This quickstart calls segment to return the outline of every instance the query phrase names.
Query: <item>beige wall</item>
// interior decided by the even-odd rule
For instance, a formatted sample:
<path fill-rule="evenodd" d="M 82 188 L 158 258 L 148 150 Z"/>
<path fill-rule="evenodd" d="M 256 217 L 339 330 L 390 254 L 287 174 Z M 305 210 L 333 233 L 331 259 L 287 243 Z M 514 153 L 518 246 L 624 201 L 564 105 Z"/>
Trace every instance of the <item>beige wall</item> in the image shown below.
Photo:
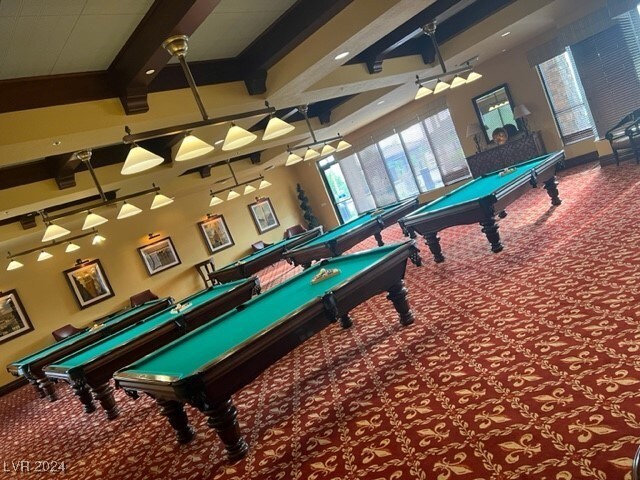
<path fill-rule="evenodd" d="M 295 179 L 290 169 L 280 168 L 269 172 L 268 179 L 273 186 L 213 207 L 209 207 L 208 183 L 194 175 L 193 182 L 202 182 L 203 188 L 185 195 L 176 195 L 175 202 L 168 206 L 123 220 L 114 220 L 118 208 L 107 208 L 97 212 L 113 220 L 98 227 L 99 232 L 108 239 L 102 246 L 90 246 L 90 236 L 77 241 L 82 248 L 76 252 L 64 254 L 64 244 L 48 249 L 55 257 L 42 262 L 35 262 L 36 253 L 20 258 L 25 267 L 8 273 L 4 260 L 0 273 L 0 291 L 16 289 L 35 330 L 0 345 L 0 386 L 15 379 L 5 371 L 4 365 L 54 342 L 50 332 L 64 325 L 86 326 L 99 317 L 127 306 L 131 295 L 149 289 L 160 296 L 171 296 L 178 300 L 205 287 L 193 265 L 210 257 L 196 222 L 206 219 L 206 213 L 219 213 L 223 215 L 235 242 L 234 246 L 212 255 L 216 265 L 221 266 L 252 252 L 250 245 L 259 239 L 272 243 L 282 239 L 284 229 L 302 221 L 295 190 Z M 79 309 L 62 273 L 73 266 L 76 258 L 99 259 L 115 293 L 114 297 L 83 310 Z M 150 232 L 171 237 L 182 264 L 149 277 L 136 248 L 152 242 L 147 239 Z M 281 226 L 260 236 L 257 232 L 247 207 L 258 193 L 270 198 Z M 38 246 L 38 240 L 18 245 L 16 249 L 28 249 Z M 35 235 L 41 238 L 42 228 Z"/>

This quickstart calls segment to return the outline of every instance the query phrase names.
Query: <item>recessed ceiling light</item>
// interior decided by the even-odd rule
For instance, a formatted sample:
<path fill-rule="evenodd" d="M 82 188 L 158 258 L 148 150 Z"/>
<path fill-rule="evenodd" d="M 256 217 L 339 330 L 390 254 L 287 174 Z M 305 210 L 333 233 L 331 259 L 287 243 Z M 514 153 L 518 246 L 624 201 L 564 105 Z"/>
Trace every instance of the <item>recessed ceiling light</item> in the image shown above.
<path fill-rule="evenodd" d="M 146 71 L 145 74 L 149 75 L 153 75 L 151 74 L 155 73 L 155 69 L 150 69 Z"/>
<path fill-rule="evenodd" d="M 334 57 L 335 60 L 340 60 L 348 56 L 350 52 L 346 51 L 339 54 Z"/>
<path fill-rule="evenodd" d="M 379 102 L 378 100 L 377 105 L 380 105 L 386 102 L 383 100 L 380 101 Z"/>
<path fill-rule="evenodd" d="M 62 141 L 58 140 L 56 140 L 52 142 L 53 147 L 54 146 L 58 146 L 61 145 Z"/>
<path fill-rule="evenodd" d="M 504 53 L 508 50 L 504 49 L 503 48 L 502 53 Z"/>
<path fill-rule="evenodd" d="M 218 145 L 222 143 L 224 140 L 225 139 L 221 139 L 219 140 L 215 142 L 214 141 L 214 145 Z"/>
<path fill-rule="evenodd" d="M 505 33 L 501 34 L 502 37 L 506 37 L 506 36 L 510 35 L 511 32 L 510 31 L 506 31 L 508 32 L 503 32 Z"/>

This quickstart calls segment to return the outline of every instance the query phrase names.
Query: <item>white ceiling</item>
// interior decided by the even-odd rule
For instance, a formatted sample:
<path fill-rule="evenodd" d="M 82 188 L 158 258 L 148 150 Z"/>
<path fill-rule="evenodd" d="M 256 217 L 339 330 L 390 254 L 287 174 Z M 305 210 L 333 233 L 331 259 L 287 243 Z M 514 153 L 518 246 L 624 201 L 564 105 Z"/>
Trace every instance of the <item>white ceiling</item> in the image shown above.
<path fill-rule="evenodd" d="M 4 46 L 0 51 L 0 79 L 15 78 L 90 71 L 106 70 L 152 4 L 152 0 L 0 0 L 0 44 Z"/>

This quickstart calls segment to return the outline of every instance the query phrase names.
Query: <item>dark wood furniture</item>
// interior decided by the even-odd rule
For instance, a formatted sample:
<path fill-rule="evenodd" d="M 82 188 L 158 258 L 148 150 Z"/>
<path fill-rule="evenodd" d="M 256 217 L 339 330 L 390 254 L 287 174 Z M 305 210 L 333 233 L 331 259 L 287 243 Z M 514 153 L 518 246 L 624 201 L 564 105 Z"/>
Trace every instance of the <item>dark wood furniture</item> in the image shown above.
<path fill-rule="evenodd" d="M 617 167 L 619 166 L 621 153 L 633 153 L 637 163 L 640 163 L 640 108 L 624 117 L 613 127 L 606 132 L 605 137 L 609 142 L 614 155 Z"/>
<path fill-rule="evenodd" d="M 381 234 L 383 229 L 395 223 L 401 218 L 417 208 L 419 199 L 413 198 L 364 213 L 357 218 L 335 228 L 312 240 L 298 247 L 289 250 L 285 253 L 285 257 L 290 259 L 296 265 L 302 265 L 304 269 L 309 267 L 313 261 L 339 256 L 368 237 L 373 236 L 380 247 L 384 245 Z M 416 265 L 420 264 L 419 254 L 410 258 Z"/>
<path fill-rule="evenodd" d="M 405 233 L 413 239 L 418 234 L 423 236 L 436 262 L 444 261 L 437 232 L 452 226 L 479 223 L 491 246 L 491 250 L 495 253 L 502 251 L 503 247 L 501 243 L 495 216 L 506 217 L 505 208 L 531 188 L 543 184 L 554 206 L 561 205 L 555 175 L 556 166 L 564 159 L 564 152 L 560 151 L 511 167 L 509 173 L 501 171 L 491 173 L 476 179 L 424 206 L 399 221 Z"/>
<path fill-rule="evenodd" d="M 103 323 L 95 323 L 93 327 L 82 333 L 72 336 L 12 363 L 7 366 L 7 371 L 15 376 L 24 376 L 34 387 L 41 398 L 47 397 L 51 401 L 55 401 L 57 397 L 53 385 L 43 372 L 44 367 L 84 348 L 107 336 L 124 329 L 156 313 L 165 309 L 172 304 L 173 299 L 167 298 L 123 311 L 106 319 L 102 319 Z"/>
<path fill-rule="evenodd" d="M 209 259 L 195 264 L 194 266 L 196 270 L 202 279 L 204 283 L 206 288 L 212 287 L 214 283 L 210 276 L 215 270 L 215 264 L 213 259 Z"/>
<path fill-rule="evenodd" d="M 189 403 L 209 417 L 208 425 L 215 428 L 231 460 L 242 458 L 248 450 L 248 445 L 241 433 L 231 396 L 252 381 L 263 371 L 313 335 L 339 319 L 344 329 L 351 325 L 349 311 L 373 296 L 386 291 L 397 312 L 402 325 L 413 324 L 413 316 L 406 298 L 407 292 L 403 285 L 407 259 L 415 250 L 414 241 L 377 248 L 323 261 L 246 303 L 241 310 L 232 312 L 199 329 L 191 335 L 175 341 L 164 349 L 140 360 L 115 374 L 116 383 L 127 391 L 144 392 L 155 398 L 162 412 L 177 433 L 178 441 L 187 442 L 194 436 L 184 410 L 184 403 Z M 310 280 L 323 268 L 339 268 L 339 275 L 313 285 Z M 202 351 L 198 356 L 191 355 L 184 361 L 187 352 Z M 201 349 L 199 345 L 208 345 L 207 349 Z M 243 334 L 235 333 L 240 329 L 241 324 Z"/>
<path fill-rule="evenodd" d="M 213 282 L 224 283 L 254 275 L 261 270 L 285 258 L 285 253 L 291 249 L 317 237 L 323 233 L 322 227 L 317 227 L 290 238 L 273 244 L 226 266 L 212 272 L 209 276 Z"/>
<path fill-rule="evenodd" d="M 283 238 L 286 239 L 291 238 L 297 235 L 304 233 L 307 229 L 301 225 L 299 224 L 293 226 L 286 229 L 284 233 Z"/>
<path fill-rule="evenodd" d="M 253 277 L 236 283 L 215 286 L 197 293 L 145 320 L 87 347 L 44 368 L 45 375 L 52 379 L 64 380 L 69 383 L 80 400 L 86 413 L 92 413 L 96 408 L 91 395 L 98 400 L 108 419 L 117 418 L 119 411 L 109 381 L 115 371 L 154 351 L 170 342 L 249 300 L 256 291 L 257 279 Z M 186 306 L 185 310 L 175 311 L 178 305 Z"/>
<path fill-rule="evenodd" d="M 145 290 L 130 297 L 130 303 L 133 308 L 137 306 L 142 305 L 147 302 L 160 298 L 155 294 L 149 290 Z"/>
<path fill-rule="evenodd" d="M 70 324 L 64 326 L 57 329 L 52 332 L 52 335 L 57 343 L 69 337 L 78 333 L 81 333 L 87 330 L 87 328 L 77 328 Z"/>
<path fill-rule="evenodd" d="M 523 133 L 518 135 L 503 145 L 494 146 L 476 154 L 466 158 L 470 170 L 474 178 L 477 178 L 488 173 L 518 164 L 531 158 L 545 154 L 546 152 L 540 133 L 541 132 L 532 132 L 528 134 Z"/>

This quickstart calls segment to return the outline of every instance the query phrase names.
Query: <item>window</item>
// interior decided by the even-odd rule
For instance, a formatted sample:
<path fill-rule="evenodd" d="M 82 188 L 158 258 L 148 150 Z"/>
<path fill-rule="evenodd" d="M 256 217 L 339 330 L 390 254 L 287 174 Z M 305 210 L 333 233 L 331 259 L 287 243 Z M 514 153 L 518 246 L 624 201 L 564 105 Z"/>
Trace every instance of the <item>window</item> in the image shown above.
<path fill-rule="evenodd" d="M 398 129 L 378 140 L 337 161 L 333 156 L 320 160 L 318 165 L 330 194 L 339 217 L 345 222 L 366 211 L 417 195 L 469 177 L 470 173 L 446 103 L 440 102 L 424 118 Z"/>
<path fill-rule="evenodd" d="M 570 52 L 567 51 L 537 66 L 559 131 L 564 144 L 574 142 L 588 138 L 594 135 L 591 117 L 579 79 L 574 68 Z"/>

